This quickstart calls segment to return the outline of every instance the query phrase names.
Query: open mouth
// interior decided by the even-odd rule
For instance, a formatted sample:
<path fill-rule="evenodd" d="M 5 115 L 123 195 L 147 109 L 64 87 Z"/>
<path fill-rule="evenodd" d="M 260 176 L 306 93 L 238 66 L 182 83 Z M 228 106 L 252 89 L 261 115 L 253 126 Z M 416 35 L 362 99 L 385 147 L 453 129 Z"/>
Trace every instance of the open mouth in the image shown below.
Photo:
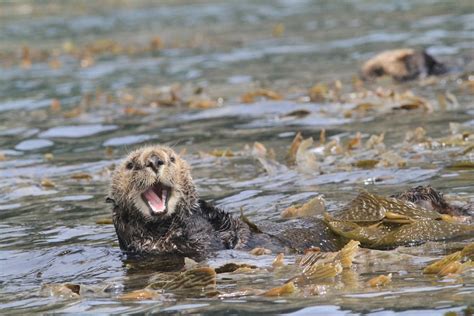
<path fill-rule="evenodd" d="M 156 183 L 143 193 L 142 196 L 143 201 L 148 205 L 152 214 L 162 214 L 166 213 L 168 198 L 170 189 L 166 187 L 159 183 Z"/>

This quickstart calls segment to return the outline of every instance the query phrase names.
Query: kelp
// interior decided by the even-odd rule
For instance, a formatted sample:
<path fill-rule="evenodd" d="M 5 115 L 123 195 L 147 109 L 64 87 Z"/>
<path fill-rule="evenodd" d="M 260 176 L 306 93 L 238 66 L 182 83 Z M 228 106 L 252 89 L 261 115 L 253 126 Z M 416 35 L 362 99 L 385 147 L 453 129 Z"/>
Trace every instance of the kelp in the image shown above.
<path fill-rule="evenodd" d="M 245 216 L 243 212 L 243 208 L 241 208 L 240 211 L 241 211 L 239 219 L 246 224 L 253 233 L 262 233 L 262 232 L 258 226 L 254 223 L 249 220 L 247 216 Z"/>
<path fill-rule="evenodd" d="M 373 278 L 368 281 L 367 284 L 371 287 L 380 287 L 388 285 L 392 280 L 392 274 L 390 273 L 387 275 L 381 275 Z"/>
<path fill-rule="evenodd" d="M 298 132 L 295 136 L 291 144 L 288 152 L 287 159 L 288 164 L 292 165 L 296 163 L 296 157 L 297 151 L 302 142 L 304 138 L 302 136 L 300 132 Z"/>
<path fill-rule="evenodd" d="M 474 258 L 474 243 L 470 243 L 461 250 L 445 256 L 442 258 L 430 264 L 423 269 L 423 274 L 436 274 L 439 276 L 445 276 L 449 274 L 460 273 L 466 268 L 472 268 L 472 261 Z"/>
<path fill-rule="evenodd" d="M 81 288 L 80 284 L 65 283 L 60 284 L 45 284 L 41 287 L 40 291 L 40 295 L 57 297 L 63 299 L 76 299 L 80 298 Z"/>
<path fill-rule="evenodd" d="M 463 236 L 468 236 L 474 232 L 474 227 L 470 225 L 458 224 L 435 220 L 424 220 L 401 226 L 371 246 L 378 248 L 387 248 L 402 245 L 413 245 L 429 241 L 438 241 L 450 239 Z"/>
<path fill-rule="evenodd" d="M 218 274 L 223 273 L 228 273 L 236 271 L 243 268 L 255 269 L 257 268 L 256 266 L 243 263 L 244 264 L 231 263 L 227 263 L 217 268 L 215 268 L 215 272 Z"/>
<path fill-rule="evenodd" d="M 359 241 L 350 240 L 339 252 L 323 252 L 316 250 L 307 251 L 298 261 L 298 265 L 302 268 L 302 272 L 296 276 L 287 281 L 303 286 L 333 278 L 340 274 L 344 269 L 348 269 L 352 267 L 353 259 L 359 248 Z"/>
<path fill-rule="evenodd" d="M 309 217 L 321 214 L 325 211 L 325 202 L 322 196 L 316 196 L 307 202 L 303 204 L 299 204 L 293 205 L 285 209 L 281 213 L 281 218 L 294 218 Z"/>
<path fill-rule="evenodd" d="M 410 202 L 397 199 L 384 197 L 373 194 L 363 190 L 359 195 L 340 211 L 336 217 L 336 219 L 341 221 L 362 222 L 377 222 L 383 220 L 389 221 L 392 220 L 397 220 L 401 218 L 409 219 L 437 219 L 442 218 L 440 214 L 436 212 L 421 208 Z"/>
<path fill-rule="evenodd" d="M 269 249 L 268 249 L 261 247 L 255 247 L 257 248 L 253 248 L 249 253 L 256 256 L 267 255 L 272 253 L 273 252 Z"/>
<path fill-rule="evenodd" d="M 241 102 L 244 103 L 252 103 L 256 102 L 256 97 L 260 97 L 271 100 L 279 100 L 283 99 L 283 96 L 277 92 L 272 90 L 260 88 L 253 91 L 249 92 L 246 93 L 241 96 Z"/>
<path fill-rule="evenodd" d="M 317 263 L 325 263 L 339 261 L 343 268 L 350 268 L 352 265 L 353 259 L 359 248 L 360 242 L 354 240 L 350 240 L 340 251 L 336 252 L 322 252 L 319 250 L 311 250 L 306 252 L 304 256 L 300 259 L 298 264 L 305 269 Z"/>
<path fill-rule="evenodd" d="M 152 300 L 160 298 L 161 294 L 157 291 L 147 288 L 138 290 L 123 294 L 118 297 L 119 300 L 128 301 Z"/>
<path fill-rule="evenodd" d="M 405 245 L 413 245 L 429 241 L 445 240 L 468 235 L 474 232 L 473 226 L 453 221 L 443 220 L 443 216 L 437 212 L 420 207 L 411 202 L 393 198 L 386 198 L 366 192 L 362 192 L 351 202 L 333 217 L 325 213 L 324 221 L 333 232 L 342 237 L 359 241 L 363 246 L 382 249 Z"/>
<path fill-rule="evenodd" d="M 376 243 L 381 239 L 390 233 L 391 228 L 378 223 L 368 226 L 361 226 L 355 223 L 347 221 L 340 221 L 334 220 L 330 217 L 326 216 L 324 220 L 330 229 L 336 234 L 342 237 L 359 241 L 363 246 L 370 246 Z"/>
<path fill-rule="evenodd" d="M 331 230 L 338 235 L 346 238 L 360 241 L 363 246 L 379 249 L 384 249 L 404 245 L 414 245 L 428 241 L 437 241 L 451 239 L 457 237 L 468 236 L 474 232 L 474 227 L 469 225 L 454 223 L 438 220 L 421 220 L 408 224 L 378 223 L 367 226 L 363 226 L 349 221 L 338 221 L 326 216 L 325 221 Z"/>
<path fill-rule="evenodd" d="M 293 282 L 289 282 L 279 287 L 276 287 L 271 289 L 267 291 L 262 294 L 264 296 L 271 297 L 287 295 L 295 293 L 298 290 Z"/>
<path fill-rule="evenodd" d="M 216 285 L 216 271 L 212 268 L 206 267 L 188 270 L 180 274 L 174 279 L 168 282 L 163 288 L 166 291 L 170 291 L 187 290 L 185 291 L 194 290 L 203 291 L 207 289 L 215 289 Z"/>

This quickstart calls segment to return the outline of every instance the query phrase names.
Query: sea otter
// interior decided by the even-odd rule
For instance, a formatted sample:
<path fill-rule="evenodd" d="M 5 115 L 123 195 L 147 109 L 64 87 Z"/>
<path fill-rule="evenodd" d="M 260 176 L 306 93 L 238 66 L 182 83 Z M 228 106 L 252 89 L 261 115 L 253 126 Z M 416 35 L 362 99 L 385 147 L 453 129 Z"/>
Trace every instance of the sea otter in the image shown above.
<path fill-rule="evenodd" d="M 149 146 L 131 152 L 113 173 L 110 193 L 107 201 L 113 204 L 113 220 L 121 249 L 127 252 L 180 255 L 196 259 L 202 259 L 210 255 L 213 251 L 225 249 L 249 249 L 260 246 L 278 251 L 292 249 L 299 251 L 312 247 L 319 247 L 325 250 L 334 250 L 340 248 L 337 238 L 319 219 L 310 219 L 303 221 L 287 222 L 282 229 L 276 222 L 272 227 L 275 234 L 261 233 L 243 221 L 199 198 L 191 174 L 189 165 L 169 147 L 161 146 Z"/>
<path fill-rule="evenodd" d="M 396 81 L 406 81 L 415 79 L 421 77 L 425 77 L 429 75 L 441 75 L 447 72 L 448 68 L 443 64 L 438 61 L 424 50 L 416 50 L 407 48 L 405 49 L 398 49 L 385 51 L 373 57 L 364 63 L 361 69 L 362 78 L 366 80 L 372 80 L 385 75 L 392 77 Z"/>
<path fill-rule="evenodd" d="M 309 248 L 317 247 L 324 251 L 335 251 L 340 249 L 348 240 L 340 229 L 340 224 L 317 218 L 309 218 L 292 220 L 281 223 L 266 223 L 258 226 L 236 217 L 199 198 L 191 174 L 189 165 L 169 147 L 156 145 L 142 148 L 131 152 L 115 170 L 112 177 L 111 189 L 107 201 L 113 204 L 113 221 L 121 249 L 129 253 L 189 257 L 196 260 L 204 260 L 217 250 L 230 249 L 250 250 L 255 247 L 262 247 L 278 252 L 302 252 Z M 363 213 L 382 215 L 375 219 L 385 221 L 385 213 L 392 223 L 395 217 L 401 225 L 415 221 L 427 212 L 426 205 L 431 203 L 435 206 L 439 206 L 431 221 L 423 222 L 428 228 L 433 227 L 433 234 L 416 235 L 412 233 L 414 238 L 424 241 L 451 238 L 453 228 L 445 237 L 438 221 L 440 208 L 448 214 L 452 210 L 440 195 L 430 187 L 418 187 L 399 195 L 396 200 L 373 195 L 368 201 L 367 194 L 362 194 L 347 206 L 344 210 L 353 217 Z M 403 236 L 400 240 L 413 241 L 410 236 Z M 459 227 L 459 234 L 464 233 L 466 227 Z M 342 226 L 346 226 L 347 218 L 342 218 Z M 395 209 L 387 209 L 387 205 L 396 205 Z M 351 234 L 353 240 L 362 236 Z M 352 228 L 358 224 L 347 223 Z M 421 204 L 421 208 L 415 204 Z"/>

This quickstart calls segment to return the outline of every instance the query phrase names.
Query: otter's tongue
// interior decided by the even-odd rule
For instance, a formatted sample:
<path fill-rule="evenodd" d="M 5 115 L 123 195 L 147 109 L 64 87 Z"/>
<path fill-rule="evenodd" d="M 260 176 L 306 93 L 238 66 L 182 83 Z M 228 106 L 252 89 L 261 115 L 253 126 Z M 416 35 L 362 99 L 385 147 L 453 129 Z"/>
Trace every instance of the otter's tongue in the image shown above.
<path fill-rule="evenodd" d="M 160 213 L 164 212 L 166 207 L 165 204 L 167 193 L 167 191 L 159 187 L 151 187 L 151 188 L 144 192 L 143 195 L 147 202 L 150 207 L 154 213 Z"/>

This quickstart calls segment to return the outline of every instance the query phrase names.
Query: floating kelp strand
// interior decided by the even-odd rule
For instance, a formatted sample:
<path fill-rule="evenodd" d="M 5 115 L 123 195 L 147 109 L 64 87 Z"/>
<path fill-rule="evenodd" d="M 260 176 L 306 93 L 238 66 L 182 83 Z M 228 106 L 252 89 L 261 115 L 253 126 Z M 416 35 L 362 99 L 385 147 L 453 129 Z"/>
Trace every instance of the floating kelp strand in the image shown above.
<path fill-rule="evenodd" d="M 354 258 L 356 255 L 359 248 L 360 242 L 355 240 L 351 240 L 339 251 L 338 256 L 338 258 L 340 261 L 343 268 L 346 269 L 351 268 Z"/>
<path fill-rule="evenodd" d="M 451 272 L 447 271 L 452 271 L 454 266 L 453 263 L 458 262 L 459 264 L 454 265 L 460 269 L 461 261 L 465 261 L 467 267 L 474 257 L 474 243 L 470 243 L 461 250 L 445 256 L 442 258 L 430 264 L 422 270 L 424 274 L 431 274 L 446 275 Z"/>
<path fill-rule="evenodd" d="M 387 198 L 364 191 L 359 194 L 359 195 L 340 211 L 335 216 L 335 220 L 357 222 L 374 222 L 386 219 L 421 219 L 425 218 L 434 219 L 439 219 L 441 215 L 439 213 L 421 208 L 410 202 L 392 198 Z"/>
<path fill-rule="evenodd" d="M 192 290 L 203 291 L 209 289 L 215 289 L 216 285 L 216 272 L 213 268 L 206 267 L 188 270 L 182 273 L 172 280 L 165 285 L 163 289 L 167 291 L 187 290 Z"/>
<path fill-rule="evenodd" d="M 381 275 L 373 278 L 368 281 L 367 284 L 371 287 L 382 287 L 387 285 L 391 283 L 392 281 L 392 274 L 390 273 L 387 275 Z"/>
<path fill-rule="evenodd" d="M 271 297 L 287 295 L 295 293 L 297 290 L 297 288 L 293 282 L 289 282 L 279 287 L 273 288 L 267 291 L 262 294 L 264 296 Z"/>
<path fill-rule="evenodd" d="M 127 293 L 123 294 L 118 297 L 119 300 L 128 301 L 154 300 L 158 299 L 161 297 L 161 293 L 157 291 L 150 289 L 145 289 L 137 290 Z"/>
<path fill-rule="evenodd" d="M 413 223 L 401 226 L 372 245 L 374 248 L 383 248 L 404 245 L 414 245 L 428 241 L 444 240 L 464 236 L 468 236 L 474 232 L 474 226 L 461 224 L 452 223 L 436 220 L 421 220 Z"/>
<path fill-rule="evenodd" d="M 307 202 L 303 204 L 297 204 L 289 207 L 283 210 L 280 214 L 282 218 L 294 218 L 309 217 L 321 214 L 325 211 L 325 199 L 321 196 L 316 196 Z"/>

